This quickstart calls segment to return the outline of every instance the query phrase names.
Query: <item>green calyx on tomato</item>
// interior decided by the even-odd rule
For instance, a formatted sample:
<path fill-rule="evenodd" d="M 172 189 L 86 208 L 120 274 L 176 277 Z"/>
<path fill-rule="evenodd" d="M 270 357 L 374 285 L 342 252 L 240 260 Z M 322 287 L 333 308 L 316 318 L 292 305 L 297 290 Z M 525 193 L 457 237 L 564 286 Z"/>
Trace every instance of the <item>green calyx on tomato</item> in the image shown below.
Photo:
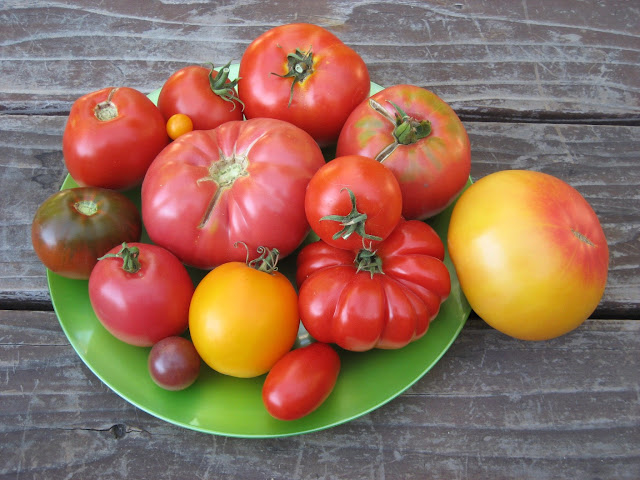
<path fill-rule="evenodd" d="M 412 117 L 405 113 L 403 109 L 390 100 L 386 100 L 397 110 L 393 118 L 382 105 L 373 99 L 369 99 L 369 104 L 373 110 L 380 114 L 396 126 L 392 132 L 395 142 L 390 144 L 382 150 L 375 158 L 377 161 L 382 162 L 391 155 L 398 145 L 410 145 L 430 135 L 432 131 L 431 122 L 427 120 L 419 120 Z"/>
<path fill-rule="evenodd" d="M 236 106 L 236 101 L 242 105 L 242 110 L 244 110 L 245 105 L 237 95 L 234 89 L 237 85 L 239 79 L 235 79 L 231 81 L 227 81 L 229 76 L 230 68 L 229 69 L 231 63 L 229 62 L 217 72 L 215 78 L 213 75 L 214 67 L 213 63 L 208 63 L 211 67 L 209 74 L 209 82 L 212 92 L 228 102 L 232 103 L 233 107 L 231 111 L 235 110 Z"/>
<path fill-rule="evenodd" d="M 362 248 L 357 254 L 355 258 L 354 263 L 358 272 L 362 271 L 369 272 L 372 279 L 375 274 L 380 274 L 384 273 L 382 269 L 382 260 L 376 253 L 376 252 L 366 248 Z"/>
<path fill-rule="evenodd" d="M 345 190 L 348 192 L 351 202 L 352 209 L 348 215 L 327 215 L 320 218 L 320 221 L 335 221 L 340 222 L 343 227 L 342 229 L 334 234 L 332 238 L 336 240 L 339 238 L 348 239 L 351 235 L 355 233 L 359 235 L 364 239 L 379 241 L 383 239 L 378 236 L 367 234 L 365 231 L 365 223 L 367 219 L 367 213 L 362 213 L 357 210 L 355 194 L 348 188 L 342 188 L 341 192 Z"/>
<path fill-rule="evenodd" d="M 108 121 L 118 117 L 118 110 L 116 105 L 112 102 L 112 98 L 118 89 L 119 88 L 113 88 L 109 93 L 106 100 L 95 105 L 94 110 L 94 114 L 96 118 L 100 121 Z"/>
<path fill-rule="evenodd" d="M 138 258 L 140 251 L 138 247 L 128 247 L 126 242 L 122 242 L 121 250 L 117 253 L 108 253 L 103 256 L 98 258 L 99 261 L 108 258 L 121 258 L 123 261 L 122 269 L 129 273 L 135 273 L 139 271 L 141 267 L 141 265 Z"/>
<path fill-rule="evenodd" d="M 295 85 L 304 81 L 307 77 L 313 73 L 313 57 L 311 45 L 308 51 L 303 51 L 297 48 L 296 51 L 287 55 L 288 67 L 288 72 L 284 75 L 280 75 L 272 72 L 272 74 L 282 78 L 293 78 L 288 105 L 290 107 L 293 97 Z"/>
<path fill-rule="evenodd" d="M 396 109 L 395 118 L 396 127 L 393 134 L 399 144 L 407 145 L 412 144 L 423 138 L 427 137 L 431 132 L 431 123 L 427 120 L 417 120 L 411 117 L 404 112 L 401 107 L 389 100 L 387 101 Z"/>
<path fill-rule="evenodd" d="M 278 270 L 277 264 L 279 257 L 279 250 L 276 248 L 270 249 L 261 245 L 257 249 L 259 256 L 253 260 L 249 260 L 249 256 L 250 254 L 248 246 L 243 242 L 236 242 L 233 247 L 238 247 L 238 245 L 243 245 L 247 251 L 247 254 L 245 262 L 249 267 L 259 271 L 271 274 Z"/>

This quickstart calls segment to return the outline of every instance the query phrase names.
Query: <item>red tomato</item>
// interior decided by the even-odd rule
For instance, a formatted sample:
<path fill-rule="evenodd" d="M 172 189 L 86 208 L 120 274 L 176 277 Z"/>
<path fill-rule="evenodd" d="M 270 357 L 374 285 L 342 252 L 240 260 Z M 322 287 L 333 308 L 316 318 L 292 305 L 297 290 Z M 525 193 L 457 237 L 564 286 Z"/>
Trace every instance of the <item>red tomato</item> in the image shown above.
<path fill-rule="evenodd" d="M 263 386 L 262 394 L 263 402 L 268 412 L 274 417 L 281 420 L 294 420 L 307 415 L 317 409 L 330 395 L 336 383 L 340 369 L 340 358 L 332 347 L 324 343 L 315 342 L 310 345 L 290 351 L 275 364 L 268 373 Z"/>
<path fill-rule="evenodd" d="M 319 169 L 309 183 L 305 197 L 305 209 L 307 218 L 313 231 L 325 242 L 336 247 L 356 250 L 373 245 L 387 237 L 401 220 L 402 200 L 400 187 L 392 171 L 373 159 L 356 155 L 335 158 Z"/>
<path fill-rule="evenodd" d="M 245 121 L 228 122 L 213 130 L 194 131 L 177 139 L 159 155 L 149 169 L 142 186 L 142 215 L 145 226 L 152 241 L 170 250 L 185 263 L 199 268 L 208 269 L 229 261 L 245 261 L 245 250 L 233 246 L 238 242 L 244 242 L 252 252 L 262 245 L 279 250 L 281 258 L 293 252 L 307 235 L 309 227 L 304 210 L 304 196 L 307 185 L 313 174 L 325 163 L 321 150 L 309 135 L 293 125 L 274 119 L 254 119 Z"/>
<path fill-rule="evenodd" d="M 346 350 L 365 351 L 374 348 L 391 349 L 400 348 L 423 336 L 439 311 L 441 303 L 448 297 L 451 287 L 449 273 L 443 262 L 444 246 L 436 232 L 423 221 L 402 221 L 386 240 L 378 244 L 376 251 L 364 249 L 357 253 L 331 246 L 320 240 L 304 247 L 298 255 L 297 281 L 299 285 L 299 309 L 301 320 L 311 336 L 320 342 L 335 343 Z"/>
<path fill-rule="evenodd" d="M 234 88 L 238 80 L 232 82 L 228 79 L 229 64 L 218 71 L 201 66 L 193 65 L 181 69 L 171 75 L 162 87 L 158 99 L 158 107 L 167 121 L 173 114 L 182 113 L 191 118 L 194 130 L 203 130 L 212 129 L 228 121 L 243 120 L 242 107 Z"/>
<path fill-rule="evenodd" d="M 142 93 L 132 88 L 122 87 L 118 88 L 106 88 L 86 95 L 80 98 L 73 104 L 63 135 L 63 152 L 65 164 L 73 179 L 81 186 L 95 186 L 118 190 L 125 190 L 140 185 L 149 166 L 155 157 L 169 142 L 166 130 L 164 117 L 150 99 Z"/>
<path fill-rule="evenodd" d="M 239 68 L 238 94 L 245 104 L 245 116 L 249 118 L 264 117 L 277 118 L 294 124 L 308 132 L 322 146 L 334 144 L 346 119 L 354 108 L 369 95 L 370 87 L 369 73 L 363 60 L 357 53 L 324 28 L 310 24 L 299 23 L 279 26 L 264 33 L 255 39 L 244 52 Z"/>
<path fill-rule="evenodd" d="M 351 113 L 342 130 L 338 141 L 336 156 L 358 154 L 374 158 L 385 165 L 394 172 L 402 188 L 403 216 L 407 219 L 424 219 L 435 215 L 451 204 L 467 183 L 470 171 L 471 153 L 470 144 L 465 128 L 451 107 L 433 93 L 420 87 L 408 85 L 397 85 L 381 91 L 362 103 Z"/>
<path fill-rule="evenodd" d="M 88 288 L 90 301 L 96 315 L 99 320 L 109 332 L 122 341 L 135 346 L 150 346 L 167 337 L 181 334 L 187 329 L 189 308 L 194 289 L 193 283 L 186 269 L 174 255 L 159 246 L 140 243 L 131 243 L 115 247 L 99 260 L 90 275 Z"/>
<path fill-rule="evenodd" d="M 34 250 L 44 265 L 50 270 L 64 277 L 87 280 L 98 259 L 112 248 L 124 242 L 135 242 L 140 240 L 142 229 L 142 222 L 140 214 L 135 204 L 123 194 L 115 191 L 96 187 L 79 187 L 59 191 L 47 198 L 36 211 L 32 224 L 31 237 Z"/>

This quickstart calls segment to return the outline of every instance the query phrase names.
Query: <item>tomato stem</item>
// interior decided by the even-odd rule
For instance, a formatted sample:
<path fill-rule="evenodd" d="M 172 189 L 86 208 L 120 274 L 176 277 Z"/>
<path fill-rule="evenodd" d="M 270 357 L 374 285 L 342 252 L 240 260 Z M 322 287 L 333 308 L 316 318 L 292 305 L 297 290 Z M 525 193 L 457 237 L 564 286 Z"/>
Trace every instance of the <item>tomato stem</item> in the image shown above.
<path fill-rule="evenodd" d="M 108 121 L 118 117 L 118 110 L 116 105 L 111 101 L 118 88 L 112 88 L 108 95 L 106 100 L 97 104 L 94 108 L 94 114 L 96 118 L 100 121 Z"/>
<path fill-rule="evenodd" d="M 336 240 L 339 238 L 348 239 L 351 235 L 355 233 L 359 235 L 364 239 L 380 241 L 383 238 L 365 233 L 365 223 L 367 219 L 366 213 L 362 213 L 357 210 L 355 194 L 350 189 L 345 187 L 339 191 L 341 192 L 345 190 L 349 193 L 352 209 L 348 215 L 328 215 L 320 218 L 320 221 L 335 221 L 340 222 L 343 228 L 334 234 L 332 238 Z"/>
<path fill-rule="evenodd" d="M 120 258 L 123 260 L 123 264 L 122 269 L 129 273 L 135 273 L 139 271 L 141 267 L 141 265 L 138 259 L 139 253 L 139 247 L 128 247 L 125 241 L 121 246 L 121 250 L 115 254 L 106 254 L 103 256 L 98 258 L 99 261 L 108 258 Z"/>
<path fill-rule="evenodd" d="M 375 251 L 373 251 L 367 248 L 362 248 L 358 253 L 355 258 L 354 263 L 357 268 L 357 272 L 364 271 L 369 272 L 372 278 L 376 274 L 383 274 L 382 261 Z"/>
<path fill-rule="evenodd" d="M 394 136 L 398 142 L 403 145 L 407 145 L 412 144 L 423 138 L 427 137 L 431 132 L 431 123 L 427 120 L 417 120 L 406 114 L 402 108 L 390 100 L 386 100 L 396 109 L 395 118 L 395 122 L 396 126 L 393 133 Z"/>
<path fill-rule="evenodd" d="M 231 111 L 235 110 L 237 101 L 242 106 L 242 110 L 244 111 L 245 105 L 237 95 L 235 91 L 239 78 L 228 82 L 228 77 L 229 75 L 231 62 L 229 62 L 217 72 L 216 77 L 213 76 L 214 70 L 214 63 L 208 63 L 211 67 L 209 74 L 209 79 L 210 87 L 213 93 L 219 96 L 224 100 L 232 103 L 233 107 Z"/>
<path fill-rule="evenodd" d="M 245 263 L 251 268 L 270 274 L 278 270 L 277 264 L 279 257 L 279 250 L 276 248 L 270 249 L 261 245 L 257 249 L 259 256 L 253 260 L 249 260 L 249 256 L 250 254 L 248 246 L 243 242 L 236 242 L 233 247 L 238 247 L 238 245 L 243 245 L 247 251 Z"/>
<path fill-rule="evenodd" d="M 75 210 L 81 214 L 87 216 L 92 216 L 98 212 L 98 206 L 95 201 L 89 200 L 82 200 L 75 203 L 74 206 Z"/>
<path fill-rule="evenodd" d="M 272 74 L 282 78 L 293 78 L 293 81 L 291 85 L 289 101 L 287 107 L 291 105 L 294 93 L 294 88 L 296 84 L 304 81 L 307 77 L 313 73 L 313 60 L 312 47 L 310 46 L 308 51 L 303 51 L 298 48 L 294 52 L 287 55 L 287 63 L 288 71 L 286 74 L 282 75 L 272 72 Z"/>

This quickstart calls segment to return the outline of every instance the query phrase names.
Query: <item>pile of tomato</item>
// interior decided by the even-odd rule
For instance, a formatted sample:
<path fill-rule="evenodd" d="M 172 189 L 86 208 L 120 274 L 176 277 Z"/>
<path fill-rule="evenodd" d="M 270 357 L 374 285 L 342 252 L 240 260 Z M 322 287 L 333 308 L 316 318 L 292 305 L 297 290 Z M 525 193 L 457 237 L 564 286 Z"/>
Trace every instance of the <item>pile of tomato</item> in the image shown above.
<path fill-rule="evenodd" d="M 35 251 L 47 268 L 63 276 L 88 280 L 89 296 L 98 320 L 119 340 L 149 349 L 149 372 L 156 383 L 166 389 L 185 389 L 198 378 L 201 362 L 223 374 L 244 378 L 266 375 L 263 390 L 264 407 L 277 419 L 295 419 L 314 411 L 330 394 L 340 372 L 339 349 L 362 352 L 375 348 L 398 349 L 423 336 L 450 292 L 451 280 L 444 262 L 444 242 L 425 221 L 451 205 L 465 187 L 470 174 L 471 148 L 465 128 L 451 107 L 427 89 L 402 84 L 388 87 L 370 97 L 370 75 L 361 57 L 329 31 L 311 24 L 288 24 L 271 29 L 251 42 L 240 62 L 238 79 L 229 79 L 229 64 L 217 70 L 211 65 L 186 67 L 172 74 L 161 89 L 156 106 L 144 93 L 126 87 L 108 88 L 83 96 L 73 104 L 63 136 L 63 155 L 68 171 L 80 187 L 59 192 L 45 201 L 34 217 L 32 236 Z M 277 270 L 279 258 L 296 256 L 296 285 Z M 293 348 L 301 323 L 315 341 L 300 348 Z M 121 191 L 140 187 L 141 211 Z M 207 272 L 195 286 L 185 266 Z M 140 243 L 143 223 L 151 243 Z"/>

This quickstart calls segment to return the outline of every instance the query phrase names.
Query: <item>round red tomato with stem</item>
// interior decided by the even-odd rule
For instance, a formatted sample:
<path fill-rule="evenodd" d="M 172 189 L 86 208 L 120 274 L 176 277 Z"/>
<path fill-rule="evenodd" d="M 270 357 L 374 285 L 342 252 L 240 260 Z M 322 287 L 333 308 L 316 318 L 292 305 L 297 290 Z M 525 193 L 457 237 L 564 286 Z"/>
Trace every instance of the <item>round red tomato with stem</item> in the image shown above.
<path fill-rule="evenodd" d="M 409 85 L 397 85 L 385 89 L 370 97 L 354 109 L 345 123 L 338 140 L 336 152 L 338 156 L 356 154 L 371 157 L 382 163 L 394 172 L 402 190 L 403 216 L 407 219 L 424 219 L 434 216 L 452 203 L 465 186 L 470 175 L 471 155 L 470 141 L 464 126 L 452 108 L 434 93 L 420 87 Z"/>
<path fill-rule="evenodd" d="M 327 163 L 318 170 L 309 183 L 305 197 L 305 211 L 312 230 L 325 242 L 336 247 L 357 250 L 367 246 L 371 247 L 383 240 L 391 233 L 401 219 L 402 199 L 400 187 L 392 171 L 382 164 L 370 158 L 357 155 L 351 155 L 337 158 Z"/>
<path fill-rule="evenodd" d="M 267 375 L 263 385 L 262 394 L 263 402 L 268 412 L 277 419 L 290 421 L 301 418 L 315 411 L 329 396 L 333 390 L 337 381 L 341 366 L 340 358 L 336 351 L 327 343 L 315 342 L 304 347 L 292 350 L 283 356 L 271 369 Z"/>
<path fill-rule="evenodd" d="M 90 301 L 97 318 L 110 333 L 123 342 L 137 346 L 151 346 L 166 337 L 180 335 L 187 329 L 189 308 L 194 289 L 193 281 L 183 264 L 172 254 L 165 249 L 156 245 L 135 242 L 115 247 L 100 258 L 90 275 L 88 289 Z"/>
<path fill-rule="evenodd" d="M 135 242 L 140 240 L 142 231 L 141 215 L 136 206 L 130 199 L 120 192 L 96 187 L 78 187 L 55 192 L 40 205 L 33 218 L 31 232 L 31 237 L 34 250 L 41 261 L 48 269 L 62 276 L 77 279 L 88 279 L 92 270 L 99 258 L 115 246 L 125 242 Z"/>
<path fill-rule="evenodd" d="M 303 247 L 298 256 L 296 277 L 299 288 L 299 308 L 301 321 L 311 336 L 320 342 L 335 343 L 346 350 L 365 351 L 373 348 L 396 349 L 422 337 L 427 331 L 430 321 L 436 317 L 442 303 L 450 294 L 451 284 L 449 273 L 444 263 L 444 245 L 435 230 L 421 220 L 401 221 L 392 233 L 373 250 L 365 249 L 354 252 L 329 245 L 321 240 Z"/>
<path fill-rule="evenodd" d="M 305 130 L 322 146 L 335 144 L 343 124 L 353 109 L 369 95 L 370 81 L 368 70 L 363 60 L 357 52 L 343 43 L 338 37 L 324 28 L 312 24 L 296 23 L 275 27 L 256 38 L 246 49 L 240 62 L 239 73 L 238 93 L 245 105 L 245 117 L 250 118 L 265 117 L 276 118 L 290 122 Z"/>
<path fill-rule="evenodd" d="M 114 88 L 110 87 L 87 94 L 74 102 L 63 134 L 63 153 L 65 165 L 75 181 L 82 186 L 93 186 L 119 190 L 126 190 L 140 185 L 149 166 L 156 156 L 169 142 L 164 117 L 154 103 L 144 94 L 134 89 L 126 87 Z"/>
<path fill-rule="evenodd" d="M 229 63 L 217 71 L 213 67 L 207 68 L 203 66 L 194 65 L 185 67 L 172 74 L 163 85 L 158 97 L 158 107 L 166 120 L 177 114 L 185 114 L 192 120 L 194 130 L 206 130 L 215 128 L 225 122 L 243 119 L 243 105 L 237 95 L 235 89 L 238 80 L 229 80 Z"/>
<path fill-rule="evenodd" d="M 304 209 L 304 195 L 310 179 L 325 162 L 320 148 L 307 133 L 291 124 L 276 119 L 255 119 L 246 121 L 228 122 L 213 130 L 194 131 L 177 139 L 158 156 L 149 169 L 142 186 L 142 216 L 148 234 L 153 242 L 170 250 L 185 263 L 198 268 L 209 269 L 226 262 L 244 260 L 244 253 L 233 245 L 243 241 L 252 251 L 263 245 L 279 249 L 281 258 L 293 252 L 308 234 L 309 228 Z"/>

